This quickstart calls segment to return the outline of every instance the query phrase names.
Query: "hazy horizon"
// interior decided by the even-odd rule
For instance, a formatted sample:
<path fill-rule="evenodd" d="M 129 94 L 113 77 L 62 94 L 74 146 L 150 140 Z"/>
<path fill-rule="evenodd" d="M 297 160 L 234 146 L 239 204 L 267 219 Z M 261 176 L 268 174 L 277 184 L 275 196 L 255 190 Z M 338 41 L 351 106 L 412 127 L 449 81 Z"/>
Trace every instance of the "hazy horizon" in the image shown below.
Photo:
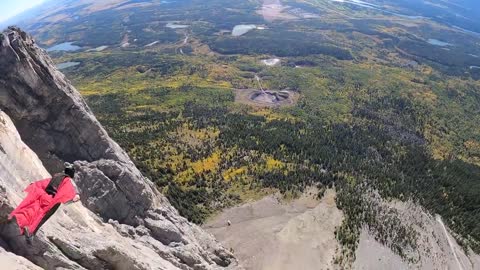
<path fill-rule="evenodd" d="M 11 1 L 13 0 L 10 0 L 6 1 L 0 1 L 0 10 L 4 11 L 0 14 L 0 23 L 2 23 L 29 9 L 34 7 L 40 4 L 46 0 L 19 0 Z"/>

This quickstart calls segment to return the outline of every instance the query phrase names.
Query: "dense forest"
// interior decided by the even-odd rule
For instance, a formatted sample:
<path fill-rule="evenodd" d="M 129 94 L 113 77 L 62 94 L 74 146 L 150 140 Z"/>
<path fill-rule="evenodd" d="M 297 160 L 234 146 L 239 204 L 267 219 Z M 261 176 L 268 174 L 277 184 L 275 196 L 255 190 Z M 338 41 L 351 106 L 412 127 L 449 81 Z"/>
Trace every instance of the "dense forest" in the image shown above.
<path fill-rule="evenodd" d="M 266 30 L 240 37 L 225 37 L 212 40 L 209 44 L 212 49 L 224 54 L 269 54 L 282 57 L 289 56 L 303 56 L 319 54 L 329 55 L 341 60 L 352 60 L 353 58 L 350 51 L 331 44 L 325 40 L 319 35 L 313 35 L 311 36 L 291 31 L 283 31 L 275 29 L 273 30 Z M 281 46 L 271 41 L 273 40 L 279 40 L 281 37 L 282 42 Z"/>
<path fill-rule="evenodd" d="M 480 253 L 480 181 L 480 54 L 479 39 L 467 33 L 422 19 L 418 20 L 321 0 L 298 2 L 288 1 L 287 15 L 296 18 L 267 21 L 260 15 L 255 1 L 213 1 L 182 1 L 167 3 L 160 8 L 146 7 L 137 13 L 104 11 L 90 14 L 64 24 L 55 24 L 47 31 L 38 33 L 39 41 L 46 46 L 72 40 L 84 49 L 74 52 L 53 52 L 56 62 L 75 62 L 79 64 L 63 70 L 85 97 L 89 105 L 112 137 L 124 147 L 142 172 L 153 180 L 183 216 L 198 224 L 225 208 L 278 191 L 288 198 L 296 197 L 309 186 L 319 187 L 319 199 L 328 187 L 337 191 L 336 203 L 346 218 L 335 234 L 342 245 L 342 256 L 335 261 L 342 266 L 352 261 L 362 227 L 368 227 L 375 238 L 409 261 L 419 260 L 410 251 L 416 249 L 417 235 L 384 203 L 398 200 L 418 203 L 433 214 L 440 214 L 460 243 Z M 248 106 L 237 101 L 236 93 L 245 89 L 258 89 L 257 76 L 265 89 L 293 91 L 299 98 L 297 103 L 284 107 Z M 232 28 L 240 24 L 261 26 L 240 36 L 232 36 Z M 275 66 L 265 65 L 267 59 L 279 60 Z M 110 47 L 101 51 L 91 50 L 101 45 Z M 166 27 L 173 22 L 181 28 Z M 301 19 L 306 14 L 313 17 Z"/>
<path fill-rule="evenodd" d="M 337 204 L 345 214 L 346 219 L 336 234 L 344 248 L 342 256 L 336 262 L 342 265 L 353 258 L 361 227 L 368 226 L 378 240 L 388 245 L 397 253 L 414 262 L 417 258 L 406 252 L 416 245 L 416 237 L 408 227 L 394 218 L 384 218 L 380 215 L 382 206 L 371 199 L 377 195 L 385 199 L 414 200 L 432 212 L 441 214 L 463 243 L 479 251 L 480 232 L 477 224 L 480 187 L 478 181 L 480 174 L 477 162 L 480 152 L 477 143 L 479 132 L 474 126 L 478 122 L 479 86 L 473 81 L 442 77 L 435 73 L 427 75 L 400 67 L 356 65 L 330 56 L 292 57 L 281 67 L 269 68 L 259 65 L 256 59 L 234 55 L 209 58 L 198 56 L 181 57 L 155 52 L 123 52 L 120 57 L 107 53 L 93 56 L 97 65 L 83 64 L 76 68 L 76 79 L 89 104 L 114 139 L 124 147 L 140 169 L 157 184 L 180 213 L 192 221 L 201 224 L 211 215 L 223 209 L 277 190 L 288 196 L 296 196 L 309 186 L 317 186 L 320 191 L 333 187 L 337 190 Z M 267 88 L 296 90 L 302 97 L 294 107 L 280 108 L 257 108 L 236 104 L 233 87 L 246 88 L 255 87 L 254 76 L 259 75 Z M 131 68 L 111 71 L 110 66 L 116 67 L 130 62 Z M 106 89 L 102 94 L 92 89 Z M 291 68 L 299 64 L 304 68 Z M 90 72 L 92 77 L 82 77 Z"/>
<path fill-rule="evenodd" d="M 480 217 L 477 210 L 480 205 L 478 176 L 480 171 L 478 167 L 454 158 L 447 160 L 436 160 L 432 158 L 421 135 L 409 130 L 423 121 L 407 99 L 388 99 L 375 101 L 371 106 L 375 108 L 380 103 L 387 103 L 402 112 L 402 128 L 394 127 L 392 123 L 379 121 L 373 114 L 365 112 L 368 106 L 356 112 L 357 119 L 350 124 L 326 122 L 318 117 L 312 116 L 306 121 L 285 118 L 271 119 L 262 116 L 231 112 L 226 105 L 234 99 L 227 94 L 215 105 L 192 101 L 184 103 L 180 110 L 173 112 L 138 111 L 134 114 L 126 114 L 118 107 L 110 107 L 106 104 L 119 104 L 116 95 L 91 96 L 89 102 L 115 139 L 124 146 L 140 168 L 161 187 L 174 206 L 184 215 L 194 222 L 201 223 L 213 212 L 238 203 L 249 190 L 272 188 L 291 194 L 302 192 L 306 186 L 318 186 L 321 190 L 334 186 L 338 189 L 338 205 L 347 215 L 347 221 L 338 232 L 338 236 L 344 245 L 354 248 L 359 235 L 359 224 L 366 224 L 373 228 L 380 228 L 385 225 L 375 217 L 375 208 L 360 193 L 368 194 L 377 189 L 384 198 L 412 199 L 419 202 L 433 212 L 441 214 L 457 232 L 472 237 L 464 239 L 478 251 L 480 247 L 476 239 L 480 239 L 480 232 L 477 221 Z M 399 226 L 395 231 L 404 231 L 404 235 L 393 242 L 397 252 L 402 255 L 402 249 L 414 245 L 414 236 L 409 235 L 409 230 L 398 223 L 389 226 Z M 389 230 L 379 230 L 378 239 L 388 239 Z"/>

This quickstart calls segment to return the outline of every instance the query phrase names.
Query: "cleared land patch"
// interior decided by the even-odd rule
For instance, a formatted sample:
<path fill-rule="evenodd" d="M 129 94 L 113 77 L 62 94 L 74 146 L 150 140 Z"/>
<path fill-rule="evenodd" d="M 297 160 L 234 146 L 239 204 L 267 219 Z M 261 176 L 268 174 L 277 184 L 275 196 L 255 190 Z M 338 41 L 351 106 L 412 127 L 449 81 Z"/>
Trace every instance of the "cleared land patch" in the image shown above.
<path fill-rule="evenodd" d="M 235 89 L 235 102 L 250 105 L 265 107 L 273 107 L 290 106 L 294 105 L 298 101 L 299 95 L 297 92 L 289 91 L 285 90 L 281 91 L 269 90 L 245 89 Z"/>

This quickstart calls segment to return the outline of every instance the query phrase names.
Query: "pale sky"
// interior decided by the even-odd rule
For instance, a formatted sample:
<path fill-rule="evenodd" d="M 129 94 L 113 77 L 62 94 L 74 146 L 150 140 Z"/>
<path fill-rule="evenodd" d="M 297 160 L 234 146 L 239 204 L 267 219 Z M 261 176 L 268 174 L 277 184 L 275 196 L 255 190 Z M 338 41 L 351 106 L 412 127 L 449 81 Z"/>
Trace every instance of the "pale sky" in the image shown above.
<path fill-rule="evenodd" d="M 0 0 L 0 22 L 2 22 L 38 4 L 45 1 L 46 0 Z"/>

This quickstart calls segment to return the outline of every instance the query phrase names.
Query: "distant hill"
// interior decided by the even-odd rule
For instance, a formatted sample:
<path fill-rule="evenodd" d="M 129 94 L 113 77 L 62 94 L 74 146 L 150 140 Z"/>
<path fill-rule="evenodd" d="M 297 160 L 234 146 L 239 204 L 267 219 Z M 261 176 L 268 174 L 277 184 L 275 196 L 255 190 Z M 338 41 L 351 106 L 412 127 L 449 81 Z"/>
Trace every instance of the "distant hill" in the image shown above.
<path fill-rule="evenodd" d="M 108 0 L 104 1 L 84 0 L 77 1 L 71 0 L 63 0 L 55 1 L 51 0 L 14 17 L 3 23 L 0 23 L 0 27 L 4 28 L 9 25 L 17 25 L 30 32 L 41 42 L 50 44 L 55 40 L 59 41 L 60 37 L 67 39 L 71 37 L 78 37 L 79 32 L 88 29 L 103 29 L 107 23 L 113 28 L 109 29 L 121 36 L 121 27 L 116 27 L 127 21 L 123 21 L 131 12 L 141 13 L 146 20 L 155 15 L 157 10 L 162 10 L 171 6 L 177 6 L 188 3 L 201 8 L 204 1 L 190 0 L 165 1 L 161 0 Z M 472 0 L 454 0 L 450 1 L 444 0 L 423 1 L 417 0 L 371 0 L 362 3 L 370 3 L 389 12 L 399 12 L 411 16 L 422 16 L 446 25 L 453 26 L 480 33 L 480 2 Z M 362 1 L 342 1 L 341 3 L 348 3 L 357 4 Z M 295 3 L 294 6 L 305 6 L 305 4 Z M 295 1 L 283 1 L 292 5 Z M 216 0 L 208 2 L 220 2 Z M 256 1 L 244 1 L 250 3 Z M 100 31 L 92 31 L 93 34 Z"/>
<path fill-rule="evenodd" d="M 393 1 L 390 0 L 381 2 L 390 2 L 389 4 L 395 5 L 402 8 L 432 19 L 437 22 L 466 29 L 471 31 L 480 32 L 480 22 L 478 19 L 480 15 L 480 2 L 473 0 L 435 0 L 431 1 L 409 0 L 405 0 Z"/>

